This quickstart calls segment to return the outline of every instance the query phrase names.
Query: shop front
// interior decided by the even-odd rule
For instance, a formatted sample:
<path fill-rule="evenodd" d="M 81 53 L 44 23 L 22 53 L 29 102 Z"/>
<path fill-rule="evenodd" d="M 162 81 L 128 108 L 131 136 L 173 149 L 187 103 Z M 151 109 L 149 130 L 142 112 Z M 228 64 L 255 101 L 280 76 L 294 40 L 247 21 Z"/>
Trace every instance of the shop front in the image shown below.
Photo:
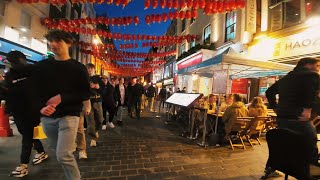
<path fill-rule="evenodd" d="M 2 67 L 3 65 L 2 60 L 5 59 L 7 54 L 11 51 L 20 51 L 25 54 L 28 61 L 28 62 L 33 63 L 38 62 L 46 58 L 46 55 L 44 54 L 29 48 L 13 42 L 6 39 L 0 38 L 0 60 Z"/>

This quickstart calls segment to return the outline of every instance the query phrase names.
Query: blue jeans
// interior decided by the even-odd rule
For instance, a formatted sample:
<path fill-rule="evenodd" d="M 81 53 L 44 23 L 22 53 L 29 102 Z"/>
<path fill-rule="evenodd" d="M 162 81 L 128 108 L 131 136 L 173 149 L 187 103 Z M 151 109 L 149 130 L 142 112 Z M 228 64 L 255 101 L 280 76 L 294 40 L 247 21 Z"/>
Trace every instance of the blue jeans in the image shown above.
<path fill-rule="evenodd" d="M 79 117 L 75 116 L 67 116 L 59 118 L 54 118 L 42 117 L 41 119 L 44 130 L 48 138 L 49 144 L 52 148 L 56 150 L 56 154 L 58 162 L 60 163 L 64 171 L 65 176 L 67 180 L 80 180 L 81 178 L 79 169 L 73 153 L 76 147 L 76 139 L 79 122 Z"/>

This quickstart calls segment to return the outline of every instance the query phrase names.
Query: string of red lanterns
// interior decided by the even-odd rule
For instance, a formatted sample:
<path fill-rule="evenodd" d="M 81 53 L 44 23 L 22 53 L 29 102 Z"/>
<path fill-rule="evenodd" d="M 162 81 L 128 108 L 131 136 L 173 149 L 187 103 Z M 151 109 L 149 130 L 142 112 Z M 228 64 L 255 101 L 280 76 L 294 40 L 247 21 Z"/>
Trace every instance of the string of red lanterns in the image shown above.
<path fill-rule="evenodd" d="M 157 23 L 155 22 L 161 23 L 162 21 L 165 22 L 169 19 L 171 20 L 176 19 L 187 19 L 196 18 L 198 15 L 198 13 L 196 9 L 191 9 L 193 10 L 179 11 L 171 12 L 167 13 L 157 14 L 146 15 L 145 17 L 145 21 L 148 25 L 152 22 L 153 23 Z"/>
<path fill-rule="evenodd" d="M 119 47 L 121 49 L 125 49 L 138 48 L 139 47 L 137 43 L 133 43 L 129 44 L 120 44 Z"/>
<path fill-rule="evenodd" d="M 217 10 L 215 11 L 218 12 L 223 12 L 223 10 L 229 11 L 230 10 L 240 8 L 244 8 L 245 6 L 245 0 L 179 0 L 160 0 L 160 7 L 162 8 L 177 9 L 181 8 L 181 9 L 185 8 L 196 9 L 194 10 L 201 9 L 207 9 L 207 13 L 211 9 Z M 149 9 L 152 5 L 153 9 L 157 8 L 159 4 L 159 0 L 145 0 L 144 5 L 145 9 Z"/>
<path fill-rule="evenodd" d="M 122 6 L 124 7 L 128 5 L 131 1 L 132 0 L 71 0 L 72 3 L 95 3 L 102 4 L 104 3 L 109 4 L 113 4 L 117 6 L 123 5 Z M 17 0 L 18 3 L 25 3 L 29 4 L 38 3 L 49 3 L 53 5 L 62 5 L 66 4 L 68 0 Z"/>
<path fill-rule="evenodd" d="M 176 42 L 190 38 L 190 35 L 181 36 L 154 36 L 138 34 L 130 34 L 114 33 L 107 31 L 106 31 L 99 29 L 99 30 L 83 27 L 82 28 L 78 27 L 74 27 L 66 25 L 67 24 L 50 23 L 50 21 L 43 21 L 44 25 L 48 27 L 50 29 L 58 29 L 63 30 L 67 32 L 70 32 L 78 34 L 93 35 L 97 35 L 101 36 L 105 38 L 116 40 L 132 41 L 136 41 L 149 40 L 156 41 L 156 40 L 164 42 L 167 41 L 172 42 Z M 195 35 L 191 35 L 193 37 L 198 37 Z"/>
<path fill-rule="evenodd" d="M 65 19 L 55 20 L 51 18 L 47 17 L 42 19 L 41 22 L 41 24 L 45 25 L 52 24 L 58 24 L 64 26 L 75 27 L 79 27 L 80 25 L 95 24 L 99 24 L 110 25 L 115 26 L 113 25 L 122 26 L 127 26 L 131 24 L 138 25 L 140 21 L 138 16 L 136 16 L 130 17 L 132 16 L 124 17 L 112 17 L 114 18 L 103 17 L 99 16 L 101 17 L 93 18 L 89 18 L 91 17 L 77 19 L 69 20 Z"/>
<path fill-rule="evenodd" d="M 115 49 L 115 48 L 114 44 L 100 44 L 102 43 L 96 44 L 89 43 L 87 42 L 80 41 L 78 42 L 74 42 L 74 45 L 80 46 L 80 48 L 85 49 L 89 49 L 87 48 L 91 47 L 91 49 L 97 49 L 102 50 L 111 49 Z"/>

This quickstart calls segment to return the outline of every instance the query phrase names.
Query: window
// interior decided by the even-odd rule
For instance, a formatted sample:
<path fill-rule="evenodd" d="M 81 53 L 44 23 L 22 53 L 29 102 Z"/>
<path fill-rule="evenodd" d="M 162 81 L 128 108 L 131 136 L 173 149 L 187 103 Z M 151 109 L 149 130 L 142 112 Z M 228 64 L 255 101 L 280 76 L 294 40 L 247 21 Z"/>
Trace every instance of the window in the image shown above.
<path fill-rule="evenodd" d="M 226 24 L 225 28 L 226 26 L 225 41 L 227 42 L 232 40 L 235 39 L 236 35 L 236 17 L 237 19 L 236 12 L 234 11 L 232 11 L 226 14 Z"/>
<path fill-rule="evenodd" d="M 209 25 L 204 28 L 203 41 L 205 44 L 209 44 L 210 42 L 211 28 L 211 24 Z"/>
<path fill-rule="evenodd" d="M 256 31 L 257 33 L 261 32 L 261 1 L 263 0 L 257 0 L 257 6 L 256 21 Z"/>
<path fill-rule="evenodd" d="M 269 7 L 270 11 L 270 24 L 271 31 L 275 31 L 288 27 L 298 24 L 301 20 L 301 7 L 300 0 L 282 1 L 284 0 L 271 0 L 271 6 Z"/>
<path fill-rule="evenodd" d="M 4 16 L 5 6 L 5 2 L 1 1 L 0 4 L 0 16 Z"/>
<path fill-rule="evenodd" d="M 21 26 L 27 29 L 31 29 L 31 15 L 30 15 L 24 11 L 21 11 L 20 24 Z"/>
<path fill-rule="evenodd" d="M 72 6 L 70 2 L 71 1 L 67 1 L 66 6 L 66 17 L 67 19 L 71 19 L 71 6 Z"/>
<path fill-rule="evenodd" d="M 191 18 L 190 23 L 191 26 L 195 21 L 196 19 L 195 18 Z"/>
<path fill-rule="evenodd" d="M 185 48 L 185 43 L 181 45 L 180 50 L 180 55 L 184 53 L 186 51 Z"/>
<path fill-rule="evenodd" d="M 193 40 L 190 45 L 190 49 L 191 48 L 195 47 L 196 43 L 196 40 Z"/>
<path fill-rule="evenodd" d="M 183 32 L 185 30 L 186 26 L 186 19 L 183 19 L 182 22 L 182 27 L 181 32 Z"/>

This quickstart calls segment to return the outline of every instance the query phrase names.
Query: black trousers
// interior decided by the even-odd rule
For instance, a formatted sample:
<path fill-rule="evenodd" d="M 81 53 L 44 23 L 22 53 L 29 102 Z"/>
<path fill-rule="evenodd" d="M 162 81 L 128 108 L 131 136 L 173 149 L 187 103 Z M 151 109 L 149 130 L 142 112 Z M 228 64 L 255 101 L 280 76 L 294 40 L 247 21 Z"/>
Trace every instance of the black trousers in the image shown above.
<path fill-rule="evenodd" d="M 109 121 L 110 123 L 113 122 L 113 121 L 117 108 L 113 103 L 109 104 L 111 103 L 104 103 L 102 104 L 103 108 L 103 116 L 104 118 L 103 125 L 106 125 L 107 120 L 105 119 L 107 119 L 106 113 L 108 110 L 109 116 Z"/>
<path fill-rule="evenodd" d="M 136 113 L 136 117 L 139 118 L 140 118 L 141 105 L 141 101 L 142 101 L 141 97 L 136 97 L 133 101 L 133 105 L 135 109 Z"/>
<path fill-rule="evenodd" d="M 20 163 L 23 164 L 27 164 L 29 163 L 32 150 L 32 148 L 33 146 L 38 153 L 45 152 L 42 144 L 40 140 L 36 139 L 33 139 L 33 134 L 34 128 L 32 124 L 32 121 L 33 123 L 35 119 L 29 117 L 29 118 L 25 116 L 15 116 L 14 114 L 14 119 L 18 130 L 19 132 L 22 136 L 22 145 L 20 157 Z"/>

